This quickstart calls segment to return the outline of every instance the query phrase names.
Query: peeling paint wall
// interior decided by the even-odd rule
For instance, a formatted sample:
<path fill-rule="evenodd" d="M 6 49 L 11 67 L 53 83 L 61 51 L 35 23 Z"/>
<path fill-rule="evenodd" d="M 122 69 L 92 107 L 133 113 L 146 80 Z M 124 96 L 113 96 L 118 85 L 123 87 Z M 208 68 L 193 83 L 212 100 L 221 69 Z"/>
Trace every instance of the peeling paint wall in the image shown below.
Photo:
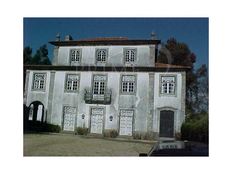
<path fill-rule="evenodd" d="M 137 59 L 134 65 L 135 66 L 153 66 L 154 64 L 154 58 L 155 58 L 153 54 L 155 50 L 155 47 L 152 47 L 144 45 L 136 46 L 132 45 L 130 46 L 83 46 L 73 47 L 69 46 L 63 47 L 59 47 L 58 52 L 58 56 L 57 53 L 54 53 L 55 61 L 53 61 L 53 65 L 64 65 L 68 66 L 70 65 L 70 61 L 69 54 L 71 49 L 81 49 L 82 54 L 81 57 L 81 65 L 84 66 L 92 66 L 96 65 L 96 58 L 95 54 L 97 49 L 107 49 L 108 51 L 108 57 L 105 66 L 125 66 L 123 58 L 124 56 L 123 50 L 127 48 L 137 49 Z"/>
<path fill-rule="evenodd" d="M 175 114 L 174 122 L 175 132 L 180 132 L 180 126 L 184 120 L 185 108 L 185 100 L 182 93 L 185 92 L 185 87 L 182 78 L 185 78 L 185 73 L 178 73 L 174 72 L 166 73 L 152 73 L 132 72 L 128 73 L 122 72 L 70 72 L 60 71 L 52 72 L 51 79 L 53 83 L 50 82 L 50 72 L 46 71 L 35 71 L 36 72 L 46 72 L 47 75 L 46 80 L 46 89 L 42 92 L 32 90 L 33 71 L 29 71 L 29 76 L 27 98 L 27 107 L 34 101 L 39 101 L 43 103 L 46 110 L 49 110 L 47 118 L 48 118 L 48 122 L 62 126 L 63 122 L 63 107 L 66 106 L 77 107 L 76 122 L 76 127 L 90 127 L 90 111 L 92 107 L 105 107 L 104 124 L 104 129 L 119 129 L 119 125 L 120 109 L 134 109 L 134 120 L 133 131 L 140 132 L 146 132 L 148 131 L 159 132 L 160 110 L 173 110 Z M 92 89 L 92 79 L 95 74 L 107 75 L 107 88 L 112 90 L 112 99 L 110 105 L 96 104 L 86 104 L 84 98 L 84 93 L 85 89 Z M 176 75 L 176 93 L 172 96 L 162 96 L 160 93 L 160 81 L 161 75 Z M 122 94 L 120 90 L 121 86 L 121 75 L 136 75 L 136 94 L 132 95 L 128 95 Z M 78 92 L 65 92 L 65 81 L 67 73 L 78 74 L 80 78 L 79 88 Z M 152 124 L 152 128 L 148 128 L 148 124 Z M 82 119 L 82 114 L 86 115 L 84 119 Z M 151 86 L 151 79 L 154 82 Z M 110 121 L 110 116 L 114 118 Z M 155 97 L 151 99 L 150 95 Z M 49 91 L 52 92 L 49 96 Z M 50 102 L 49 108 L 47 107 Z"/>

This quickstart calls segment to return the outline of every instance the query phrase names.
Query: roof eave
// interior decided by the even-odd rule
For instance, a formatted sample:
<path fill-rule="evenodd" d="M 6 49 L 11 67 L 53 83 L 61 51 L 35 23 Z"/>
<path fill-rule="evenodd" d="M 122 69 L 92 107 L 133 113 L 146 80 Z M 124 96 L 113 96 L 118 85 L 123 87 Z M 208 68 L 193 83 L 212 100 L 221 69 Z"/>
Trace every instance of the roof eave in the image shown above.
<path fill-rule="evenodd" d="M 49 43 L 55 46 L 78 46 L 97 45 L 150 45 L 154 44 L 156 45 L 161 43 L 161 40 L 106 40 L 108 41 L 104 40 L 86 41 L 76 41 L 70 40 L 72 41 L 50 41 Z"/>

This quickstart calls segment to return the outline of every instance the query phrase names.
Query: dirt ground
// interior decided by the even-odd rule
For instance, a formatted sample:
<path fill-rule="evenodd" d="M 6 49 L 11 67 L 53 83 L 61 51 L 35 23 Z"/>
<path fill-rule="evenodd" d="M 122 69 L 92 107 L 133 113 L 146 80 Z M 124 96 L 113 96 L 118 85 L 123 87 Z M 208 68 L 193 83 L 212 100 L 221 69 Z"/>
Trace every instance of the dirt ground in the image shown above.
<path fill-rule="evenodd" d="M 146 153 L 152 148 L 152 144 L 148 143 L 134 142 L 121 141 L 123 140 L 118 141 L 100 138 L 86 137 L 68 134 L 24 134 L 24 148 L 23 150 L 24 156 L 137 156 L 141 153 Z"/>

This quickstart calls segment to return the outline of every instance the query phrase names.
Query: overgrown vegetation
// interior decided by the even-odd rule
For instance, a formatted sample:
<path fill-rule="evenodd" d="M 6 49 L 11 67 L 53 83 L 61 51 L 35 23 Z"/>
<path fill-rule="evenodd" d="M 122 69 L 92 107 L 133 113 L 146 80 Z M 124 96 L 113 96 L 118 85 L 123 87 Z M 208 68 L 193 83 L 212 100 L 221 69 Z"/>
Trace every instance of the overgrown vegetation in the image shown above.
<path fill-rule="evenodd" d="M 185 123 L 182 124 L 181 131 L 181 136 L 182 140 L 196 141 L 201 142 L 208 143 L 209 138 L 208 135 L 208 115 L 207 113 L 202 113 L 200 114 L 192 115 L 186 119 Z"/>
<path fill-rule="evenodd" d="M 116 138 L 118 135 L 118 131 L 113 129 L 109 130 L 105 130 L 104 133 L 104 137 Z"/>
<path fill-rule="evenodd" d="M 88 128 L 83 127 L 85 128 L 81 127 L 77 127 L 75 130 L 75 134 L 82 135 L 87 135 L 88 133 Z"/>
<path fill-rule="evenodd" d="M 133 134 L 133 138 L 135 139 L 146 140 L 151 140 L 155 139 L 155 134 L 151 132 L 146 132 L 142 133 L 140 132 L 136 132 Z"/>

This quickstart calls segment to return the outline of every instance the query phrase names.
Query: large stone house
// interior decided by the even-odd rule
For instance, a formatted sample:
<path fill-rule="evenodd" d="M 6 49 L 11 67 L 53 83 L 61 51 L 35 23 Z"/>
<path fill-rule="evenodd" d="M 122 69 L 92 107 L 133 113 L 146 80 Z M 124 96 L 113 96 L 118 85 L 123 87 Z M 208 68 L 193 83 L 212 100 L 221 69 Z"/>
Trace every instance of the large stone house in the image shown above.
<path fill-rule="evenodd" d="M 132 40 L 125 38 L 103 38 L 83 40 L 72 40 L 71 36 L 66 36 L 64 40 L 60 40 L 59 36 L 55 41 L 50 42 L 54 47 L 54 55 L 51 66 L 25 66 L 26 71 L 24 101 L 26 105 L 30 110 L 28 120 L 45 122 L 61 126 L 63 131 L 73 131 L 78 127 L 84 127 L 89 128 L 89 133 L 94 134 L 102 134 L 110 130 L 117 130 L 120 136 L 133 136 L 137 134 L 149 134 L 155 137 L 173 137 L 180 132 L 181 125 L 185 119 L 185 93 L 186 73 L 187 67 L 181 66 L 156 63 L 158 51 L 159 40 L 152 39 L 148 40 Z"/>

